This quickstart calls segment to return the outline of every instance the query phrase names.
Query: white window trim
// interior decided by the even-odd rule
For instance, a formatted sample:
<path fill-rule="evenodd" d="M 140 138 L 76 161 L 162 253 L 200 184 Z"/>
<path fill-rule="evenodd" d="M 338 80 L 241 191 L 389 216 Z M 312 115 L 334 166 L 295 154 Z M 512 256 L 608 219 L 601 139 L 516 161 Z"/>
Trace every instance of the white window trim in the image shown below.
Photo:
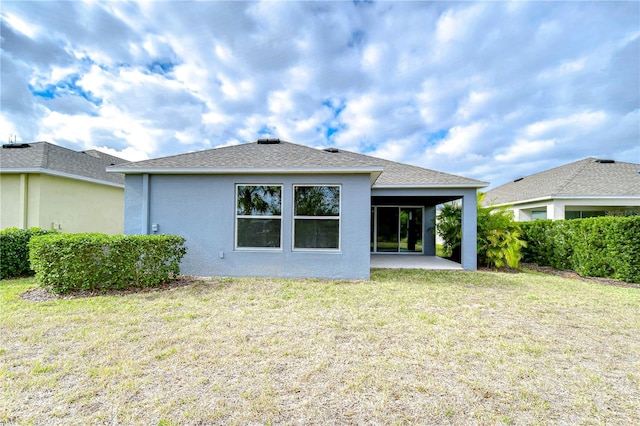
<path fill-rule="evenodd" d="M 280 183 L 235 183 L 234 210 L 234 214 L 235 218 L 234 223 L 234 247 L 236 251 L 258 251 L 279 252 L 283 251 L 282 243 L 283 239 L 283 218 L 282 218 L 284 186 Z M 278 216 L 267 216 L 238 215 L 238 186 L 275 186 L 280 187 L 281 191 L 280 200 L 280 210 L 281 214 Z M 267 219 L 280 219 L 280 247 L 238 247 L 238 219 L 254 219 L 252 218 Z"/>
<path fill-rule="evenodd" d="M 293 252 L 314 252 L 337 253 L 341 252 L 342 232 L 342 184 L 330 183 L 325 184 L 319 183 L 301 183 L 292 185 L 292 221 L 291 246 Z M 295 214 L 296 203 L 295 192 L 296 187 L 339 187 L 339 209 L 338 216 L 300 216 Z M 295 225 L 296 219 L 338 220 L 338 248 L 295 248 Z"/>

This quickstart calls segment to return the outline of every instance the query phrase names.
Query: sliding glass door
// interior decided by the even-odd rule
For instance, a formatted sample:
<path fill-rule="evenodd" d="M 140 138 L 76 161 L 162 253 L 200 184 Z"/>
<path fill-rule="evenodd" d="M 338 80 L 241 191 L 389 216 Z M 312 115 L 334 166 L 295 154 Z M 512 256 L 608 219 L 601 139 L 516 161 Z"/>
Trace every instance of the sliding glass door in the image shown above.
<path fill-rule="evenodd" d="M 375 222 L 377 230 L 376 237 L 376 245 L 375 250 L 382 253 L 387 252 L 399 252 L 399 208 L 395 207 L 377 207 L 377 218 Z"/>
<path fill-rule="evenodd" d="M 371 251 L 378 253 L 422 253 L 422 233 L 423 225 L 422 223 L 423 211 L 422 207 L 386 206 L 372 206 L 371 229 Z"/>

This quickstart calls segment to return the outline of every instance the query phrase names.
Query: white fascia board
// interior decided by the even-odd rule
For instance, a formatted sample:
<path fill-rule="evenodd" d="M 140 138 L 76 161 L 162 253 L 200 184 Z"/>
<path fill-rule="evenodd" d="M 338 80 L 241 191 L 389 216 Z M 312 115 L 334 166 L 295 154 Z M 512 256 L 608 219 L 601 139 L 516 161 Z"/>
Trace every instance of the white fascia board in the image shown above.
<path fill-rule="evenodd" d="M 23 174 L 21 173 L 30 174 L 34 174 L 38 173 L 41 174 L 54 176 L 67 178 L 87 182 L 109 186 L 120 188 L 125 188 L 124 184 L 120 184 L 116 183 L 93 178 L 47 169 L 41 168 L 2 168 L 0 171 L 2 173 Z"/>
<path fill-rule="evenodd" d="M 640 195 L 636 196 L 631 195 L 629 196 L 563 196 L 553 197 L 553 199 L 560 200 L 592 200 L 590 199 L 599 200 L 640 200 Z"/>
<path fill-rule="evenodd" d="M 523 204 L 527 204 L 537 202 L 550 201 L 553 199 L 550 197 L 538 197 L 540 198 L 529 199 L 527 200 L 498 203 L 489 205 L 492 207 L 513 206 L 517 206 Z"/>
<path fill-rule="evenodd" d="M 640 200 L 640 196 L 548 196 L 546 197 L 542 197 L 531 199 L 523 200 L 494 204 L 490 205 L 495 207 L 506 206 L 513 206 L 515 207 L 521 205 L 540 202 L 548 202 L 556 200 L 625 200 Z"/>
<path fill-rule="evenodd" d="M 481 183 L 473 184 L 468 183 L 464 184 L 399 184 L 377 184 L 373 186 L 373 189 L 422 189 L 427 188 L 431 189 L 438 188 L 463 188 L 467 189 L 478 188 L 482 188 L 487 186 L 490 184 L 483 182 L 479 182 Z"/>

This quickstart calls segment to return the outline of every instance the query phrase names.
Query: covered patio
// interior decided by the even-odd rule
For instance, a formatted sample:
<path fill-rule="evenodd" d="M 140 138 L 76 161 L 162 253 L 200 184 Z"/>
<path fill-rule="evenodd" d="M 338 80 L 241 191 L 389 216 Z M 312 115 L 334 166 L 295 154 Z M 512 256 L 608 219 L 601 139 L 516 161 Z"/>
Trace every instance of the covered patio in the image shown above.
<path fill-rule="evenodd" d="M 477 235 L 477 187 L 481 184 L 473 183 L 466 186 L 462 184 L 452 185 L 441 185 L 406 187 L 395 185 L 376 184 L 371 191 L 370 264 L 372 268 L 460 269 L 471 270 L 477 269 L 476 239 Z M 457 200 L 462 206 L 461 253 L 461 264 L 436 257 L 436 211 L 437 205 Z"/>
<path fill-rule="evenodd" d="M 371 254 L 371 259 L 370 264 L 371 268 L 398 269 L 414 269 L 437 270 L 462 270 L 463 268 L 461 264 L 436 256 L 412 255 L 386 254 Z"/>

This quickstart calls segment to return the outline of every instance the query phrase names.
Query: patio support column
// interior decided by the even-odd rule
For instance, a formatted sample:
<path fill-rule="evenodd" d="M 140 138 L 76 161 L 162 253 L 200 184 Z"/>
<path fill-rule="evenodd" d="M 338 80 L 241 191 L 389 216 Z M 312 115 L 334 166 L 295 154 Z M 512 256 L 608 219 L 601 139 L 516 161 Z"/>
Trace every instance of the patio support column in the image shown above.
<path fill-rule="evenodd" d="M 20 173 L 19 201 L 20 223 L 20 229 L 28 229 L 29 227 L 28 219 L 29 207 L 29 189 L 28 187 L 29 175 L 25 173 Z"/>
<path fill-rule="evenodd" d="M 461 263 L 464 270 L 477 270 L 477 197 L 475 189 L 465 193 L 462 199 L 462 234 Z"/>
<path fill-rule="evenodd" d="M 424 211 L 423 224 L 424 228 L 423 233 L 423 254 L 429 256 L 435 256 L 436 254 L 435 222 L 436 214 L 436 210 L 435 206 L 431 207 L 425 207 Z"/>

